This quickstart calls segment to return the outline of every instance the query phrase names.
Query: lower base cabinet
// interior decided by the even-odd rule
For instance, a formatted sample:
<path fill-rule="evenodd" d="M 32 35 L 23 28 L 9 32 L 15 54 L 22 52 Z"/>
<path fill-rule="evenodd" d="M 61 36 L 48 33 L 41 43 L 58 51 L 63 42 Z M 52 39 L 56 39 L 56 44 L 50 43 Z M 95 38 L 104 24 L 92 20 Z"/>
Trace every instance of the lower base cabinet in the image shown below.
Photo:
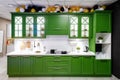
<path fill-rule="evenodd" d="M 71 75 L 77 75 L 75 76 L 79 75 L 82 75 L 82 57 L 80 56 L 72 56 L 71 59 Z"/>
<path fill-rule="evenodd" d="M 69 56 L 45 56 L 44 59 L 44 71 L 46 75 L 53 75 L 51 76 L 60 75 L 69 75 L 70 74 L 71 66 L 71 57 Z"/>
<path fill-rule="evenodd" d="M 94 66 L 95 70 L 95 75 L 102 76 L 111 76 L 111 60 L 95 60 L 95 68 Z"/>
<path fill-rule="evenodd" d="M 83 57 L 82 58 L 82 74 L 85 75 L 89 75 L 87 76 L 91 75 L 94 75 L 94 60 L 95 58 L 91 56 L 85 56 Z"/>
<path fill-rule="evenodd" d="M 32 71 L 33 75 L 37 76 L 42 75 L 44 74 L 43 67 L 44 69 L 43 63 L 44 65 L 43 61 L 44 57 L 40 56 L 34 56 L 33 59 L 32 69 L 34 69 Z"/>
<path fill-rule="evenodd" d="M 9 56 L 11 57 L 7 57 L 7 74 L 10 75 L 15 76 L 20 75 L 20 57 L 16 56 Z"/>
<path fill-rule="evenodd" d="M 33 61 L 33 57 L 29 56 L 21 56 L 20 59 L 20 74 L 24 76 L 28 76 L 32 75 L 32 69 Z"/>
<path fill-rule="evenodd" d="M 96 60 L 94 56 L 8 56 L 8 63 L 7 68 L 8 68 L 7 72 L 9 76 L 111 76 L 111 60 Z"/>

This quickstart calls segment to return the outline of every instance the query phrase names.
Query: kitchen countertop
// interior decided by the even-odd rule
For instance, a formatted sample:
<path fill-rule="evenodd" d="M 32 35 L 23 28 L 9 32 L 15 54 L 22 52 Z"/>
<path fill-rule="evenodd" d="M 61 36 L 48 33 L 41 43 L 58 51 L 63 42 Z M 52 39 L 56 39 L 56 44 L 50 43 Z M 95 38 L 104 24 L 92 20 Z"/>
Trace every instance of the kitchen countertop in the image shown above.
<path fill-rule="evenodd" d="M 66 54 L 50 54 L 46 52 L 37 53 L 30 51 L 24 52 L 26 51 L 22 52 L 24 51 L 16 52 L 18 51 L 12 51 L 14 52 L 7 53 L 7 56 L 68 56 L 72 55 L 81 56 L 95 56 L 95 53 L 90 51 L 86 52 L 79 52 L 81 53 L 73 52 L 69 52 Z"/>

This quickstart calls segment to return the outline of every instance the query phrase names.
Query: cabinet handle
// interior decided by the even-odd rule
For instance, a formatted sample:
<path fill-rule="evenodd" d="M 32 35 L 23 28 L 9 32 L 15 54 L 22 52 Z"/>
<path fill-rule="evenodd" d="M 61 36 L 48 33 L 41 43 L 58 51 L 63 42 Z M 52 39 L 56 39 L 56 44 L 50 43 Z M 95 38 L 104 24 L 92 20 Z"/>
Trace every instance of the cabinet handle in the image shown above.
<path fill-rule="evenodd" d="M 53 69 L 58 70 L 63 69 L 58 67 L 53 67 Z"/>
<path fill-rule="evenodd" d="M 38 58 L 44 57 L 42 56 L 34 56 Z"/>
<path fill-rule="evenodd" d="M 54 62 L 61 62 L 63 60 L 54 60 Z"/>
<path fill-rule="evenodd" d="M 62 29 L 60 28 L 54 28 L 57 29 Z"/>
<path fill-rule="evenodd" d="M 18 56 L 7 56 L 10 57 L 20 57 Z"/>
<path fill-rule="evenodd" d="M 54 56 L 53 59 L 56 59 L 54 60 L 59 59 L 62 57 L 58 56 Z"/>
<path fill-rule="evenodd" d="M 31 57 L 29 56 L 22 56 L 25 57 Z"/>
<path fill-rule="evenodd" d="M 109 31 L 99 31 L 102 33 L 107 33 Z"/>
<path fill-rule="evenodd" d="M 79 58 L 81 56 L 71 56 L 74 58 Z"/>

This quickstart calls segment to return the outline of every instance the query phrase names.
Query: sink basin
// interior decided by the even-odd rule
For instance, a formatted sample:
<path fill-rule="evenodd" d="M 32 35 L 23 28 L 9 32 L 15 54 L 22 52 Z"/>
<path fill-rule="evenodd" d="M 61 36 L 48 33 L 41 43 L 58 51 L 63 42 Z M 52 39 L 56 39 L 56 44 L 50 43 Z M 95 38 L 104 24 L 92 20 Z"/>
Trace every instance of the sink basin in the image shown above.
<path fill-rule="evenodd" d="M 35 53 L 41 53 L 41 51 L 35 51 Z"/>

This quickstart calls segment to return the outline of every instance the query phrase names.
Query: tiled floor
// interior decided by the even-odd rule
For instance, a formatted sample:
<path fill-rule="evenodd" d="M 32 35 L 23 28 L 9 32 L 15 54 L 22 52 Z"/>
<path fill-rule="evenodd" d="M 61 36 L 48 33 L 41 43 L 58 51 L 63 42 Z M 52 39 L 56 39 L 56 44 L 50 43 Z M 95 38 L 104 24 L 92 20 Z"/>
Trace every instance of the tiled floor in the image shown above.
<path fill-rule="evenodd" d="M 8 77 L 7 74 L 7 58 L 5 55 L 4 57 L 0 57 L 0 80 L 120 80 L 120 79 L 118 79 L 115 77 L 114 76 L 110 77 Z"/>

